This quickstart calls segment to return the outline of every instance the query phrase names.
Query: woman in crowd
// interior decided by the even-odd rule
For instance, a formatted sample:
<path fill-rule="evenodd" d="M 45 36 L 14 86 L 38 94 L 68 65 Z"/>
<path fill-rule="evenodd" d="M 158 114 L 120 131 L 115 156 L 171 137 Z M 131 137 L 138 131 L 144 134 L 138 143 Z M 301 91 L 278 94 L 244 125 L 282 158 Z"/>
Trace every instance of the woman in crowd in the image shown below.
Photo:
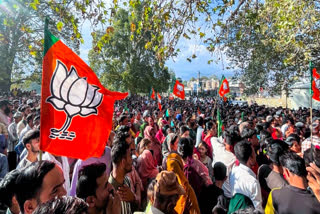
<path fill-rule="evenodd" d="M 209 175 L 211 179 L 213 176 L 212 160 L 208 155 L 207 157 L 207 153 L 209 149 L 209 148 L 207 144 L 208 143 L 202 142 L 201 142 L 198 147 L 198 149 L 200 156 L 199 160 L 206 166 L 209 171 Z"/>

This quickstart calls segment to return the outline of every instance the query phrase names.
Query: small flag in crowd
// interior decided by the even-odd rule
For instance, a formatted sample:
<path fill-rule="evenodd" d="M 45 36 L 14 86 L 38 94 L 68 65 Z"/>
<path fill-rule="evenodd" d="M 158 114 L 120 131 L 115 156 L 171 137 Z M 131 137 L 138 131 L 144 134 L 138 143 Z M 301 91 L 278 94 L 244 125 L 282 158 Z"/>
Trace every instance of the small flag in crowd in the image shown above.
<path fill-rule="evenodd" d="M 160 111 L 162 111 L 161 98 L 160 94 L 158 93 L 157 92 L 158 103 L 158 107 Z"/>
<path fill-rule="evenodd" d="M 153 88 L 152 88 L 150 92 L 150 96 L 154 101 L 155 99 L 155 92 Z"/>
<path fill-rule="evenodd" d="M 177 80 L 176 81 L 175 85 L 173 89 L 173 94 L 178 97 L 182 99 L 185 99 L 185 96 L 184 85 Z"/>
<path fill-rule="evenodd" d="M 312 98 L 315 100 L 320 101 L 320 75 L 317 71 L 316 68 L 312 68 L 311 80 L 312 88 L 311 86 L 312 94 Z"/>
<path fill-rule="evenodd" d="M 49 152 L 54 155 L 85 159 L 92 157 L 99 157 L 102 155 L 112 127 L 112 120 L 115 101 L 126 97 L 128 93 L 113 92 L 104 88 L 91 68 L 76 54 L 56 37 L 48 30 L 48 20 L 46 20 L 42 80 L 41 105 L 41 113 L 40 144 L 41 150 Z"/>
<path fill-rule="evenodd" d="M 170 92 L 169 99 L 170 100 L 174 100 L 174 95 L 171 93 Z"/>
<path fill-rule="evenodd" d="M 165 115 L 166 117 L 170 117 L 169 109 L 166 109 Z"/>
<path fill-rule="evenodd" d="M 223 74 L 220 84 L 219 93 L 219 94 L 222 98 L 223 97 L 228 93 L 230 92 L 229 84 L 227 80 L 224 76 Z"/>

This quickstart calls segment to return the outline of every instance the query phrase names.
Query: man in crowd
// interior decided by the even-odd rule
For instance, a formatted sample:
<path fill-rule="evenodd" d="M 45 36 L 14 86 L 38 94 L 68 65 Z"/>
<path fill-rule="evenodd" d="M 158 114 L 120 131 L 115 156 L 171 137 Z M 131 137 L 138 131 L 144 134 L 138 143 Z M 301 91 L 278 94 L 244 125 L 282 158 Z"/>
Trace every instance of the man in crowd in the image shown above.
<path fill-rule="evenodd" d="M 127 214 L 132 213 L 131 204 L 136 200 L 134 194 L 131 190 L 130 185 L 130 181 L 126 174 L 132 171 L 132 167 L 133 161 L 132 161 L 130 145 L 129 145 L 123 140 L 119 140 L 114 142 L 113 149 L 112 147 L 111 153 L 113 168 L 109 178 L 109 183 L 112 185 L 119 195 L 121 200 L 121 214 Z"/>
<path fill-rule="evenodd" d="M 22 170 L 17 178 L 16 183 L 16 187 L 15 191 L 17 200 L 22 214 L 31 214 L 39 204 L 44 203 L 56 197 L 60 197 L 66 195 L 66 191 L 63 186 L 64 182 L 64 178 L 62 170 L 57 165 L 52 162 L 48 161 L 39 161 L 32 164 L 26 168 Z"/>
<path fill-rule="evenodd" d="M 86 201 L 89 205 L 88 212 L 90 214 L 101 214 L 105 213 L 110 214 L 121 214 L 121 206 L 120 199 L 118 195 L 114 190 L 112 185 L 108 181 L 109 173 L 106 173 L 106 165 L 102 163 L 96 163 L 98 164 L 93 164 L 86 166 L 79 171 L 79 177 L 77 185 L 77 197 L 81 198 Z"/>
<path fill-rule="evenodd" d="M 8 107 L 9 103 L 9 102 L 5 100 L 1 100 L 3 101 L 0 101 L 0 123 L 3 123 L 7 128 L 9 125 L 9 121 L 7 116 L 10 112 L 9 105 Z"/>
<path fill-rule="evenodd" d="M 14 121 L 9 125 L 8 130 L 8 136 L 9 134 L 8 143 L 8 159 L 10 171 L 16 167 L 16 159 L 17 159 L 15 150 L 14 149 L 18 142 L 19 138 L 17 134 L 17 125 L 22 119 L 22 115 L 20 112 L 16 112 L 13 117 L 14 119 Z"/>
<path fill-rule="evenodd" d="M 14 170 L 6 174 L 6 175 L 2 181 L 1 179 L 0 186 L 0 201 L 5 204 L 8 208 L 7 210 L 7 214 L 19 214 L 20 212 L 20 210 L 18 202 L 15 195 L 15 185 L 18 175 L 19 177 L 20 171 L 18 170 Z"/>
<path fill-rule="evenodd" d="M 301 147 L 301 151 L 303 155 L 304 153 L 307 149 L 311 148 L 311 144 L 314 143 L 320 145 L 320 119 L 316 117 L 313 120 L 311 128 L 312 134 L 312 143 L 311 140 L 311 136 L 302 142 Z"/>
<path fill-rule="evenodd" d="M 237 127 L 238 126 L 231 126 L 228 130 L 224 131 L 223 143 L 218 138 L 214 137 L 211 138 L 211 142 L 213 149 L 213 163 L 212 168 L 216 162 L 222 162 L 227 168 L 227 177 L 229 177 L 232 168 L 236 160 L 236 157 L 233 152 L 235 143 L 236 143 L 241 140 Z M 232 198 L 230 183 L 228 178 L 224 183 L 223 185 L 224 195 L 229 198 Z"/>
<path fill-rule="evenodd" d="M 313 195 L 307 190 L 308 186 L 306 177 L 307 173 L 304 160 L 296 154 L 292 152 L 288 152 L 280 157 L 280 161 L 284 171 L 284 175 L 289 184 L 289 185 L 282 187 L 281 189 L 277 188 L 273 189 L 269 195 L 268 202 L 264 212 L 267 214 L 271 214 L 276 213 L 280 214 L 285 213 L 300 213 L 309 214 L 318 213 L 320 209 L 320 204 L 317 200 L 315 196 Z"/>
<path fill-rule="evenodd" d="M 20 112 L 22 113 L 22 117 L 23 117 L 21 121 L 17 124 L 17 135 L 20 136 L 22 130 L 26 127 L 27 123 L 26 119 L 29 114 L 31 113 L 31 109 L 30 106 L 26 105 L 24 105 L 20 107 Z"/>
<path fill-rule="evenodd" d="M 17 167 L 18 168 L 22 168 L 29 165 L 34 162 L 38 161 L 38 155 L 40 151 L 40 131 L 38 130 L 29 130 L 31 131 L 27 132 L 22 141 L 23 141 L 23 144 L 27 151 L 27 155 L 21 160 Z"/>
<path fill-rule="evenodd" d="M 26 119 L 27 123 L 26 127 L 21 131 L 19 138 L 19 140 L 23 140 L 22 139 L 27 132 L 33 129 L 34 125 L 33 121 L 34 117 L 34 115 L 33 114 L 29 114 Z"/>
<path fill-rule="evenodd" d="M 250 198 L 254 206 L 257 210 L 263 211 L 262 206 L 262 200 L 260 184 L 259 183 L 254 172 L 250 168 L 256 165 L 256 155 L 252 147 L 251 143 L 246 140 L 243 140 L 235 145 L 235 155 L 239 162 L 240 162 L 239 166 L 234 166 L 231 172 L 230 177 L 230 181 L 231 191 L 233 196 L 238 193 Z"/>

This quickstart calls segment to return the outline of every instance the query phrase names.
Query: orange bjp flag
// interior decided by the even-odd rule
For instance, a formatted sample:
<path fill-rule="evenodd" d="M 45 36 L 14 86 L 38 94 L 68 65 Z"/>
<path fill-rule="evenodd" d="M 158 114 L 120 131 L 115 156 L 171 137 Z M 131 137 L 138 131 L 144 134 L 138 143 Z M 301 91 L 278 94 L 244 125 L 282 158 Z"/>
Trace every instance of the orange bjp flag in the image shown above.
<path fill-rule="evenodd" d="M 229 84 L 227 79 L 223 76 L 225 75 L 223 75 L 220 83 L 219 94 L 222 98 L 223 97 L 228 93 L 230 92 Z M 224 97 L 223 99 L 226 101 Z"/>
<path fill-rule="evenodd" d="M 113 92 L 105 89 L 91 68 L 76 54 L 56 37 L 48 30 L 48 22 L 46 19 L 45 30 L 45 36 L 43 66 L 42 78 L 41 107 L 40 146 L 41 150 L 46 151 L 54 155 L 85 159 L 92 157 L 99 157 L 103 154 L 105 146 L 112 128 L 112 120 L 115 101 L 126 97 L 128 93 Z"/>
<path fill-rule="evenodd" d="M 181 99 L 185 99 L 185 96 L 184 85 L 177 80 L 176 81 L 175 85 L 173 89 L 173 94 Z"/>
<path fill-rule="evenodd" d="M 158 107 L 160 111 L 162 111 L 161 98 L 160 94 L 158 93 L 157 92 L 158 103 Z"/>
<path fill-rule="evenodd" d="M 313 67 L 312 72 L 312 89 L 313 93 L 312 98 L 315 100 L 320 101 L 320 76 L 315 67 L 314 69 Z"/>

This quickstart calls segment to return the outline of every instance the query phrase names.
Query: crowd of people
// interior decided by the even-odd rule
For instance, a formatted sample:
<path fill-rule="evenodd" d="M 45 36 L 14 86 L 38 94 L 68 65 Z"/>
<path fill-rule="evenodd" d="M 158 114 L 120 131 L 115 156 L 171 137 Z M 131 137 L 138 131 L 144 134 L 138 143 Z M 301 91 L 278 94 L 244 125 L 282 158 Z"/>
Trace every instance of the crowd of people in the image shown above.
<path fill-rule="evenodd" d="M 0 197 L 1 209 L 6 213 L 18 214 L 83 213 L 117 213 L 121 214 L 142 213 L 152 214 L 245 213 L 295 213 L 314 214 L 320 212 L 320 112 L 314 109 L 311 118 L 309 109 L 303 108 L 292 110 L 280 107 L 272 108 L 255 104 L 238 106 L 209 97 L 190 97 L 186 100 L 172 100 L 162 98 L 162 112 L 158 108 L 157 102 L 147 97 L 133 95 L 123 100 L 116 102 L 114 108 L 113 127 L 107 142 L 94 142 L 107 144 L 101 157 L 94 157 L 84 160 L 58 156 L 47 152 L 40 152 L 40 107 L 39 99 L 33 95 L 21 96 L 11 94 L 0 99 Z"/>

